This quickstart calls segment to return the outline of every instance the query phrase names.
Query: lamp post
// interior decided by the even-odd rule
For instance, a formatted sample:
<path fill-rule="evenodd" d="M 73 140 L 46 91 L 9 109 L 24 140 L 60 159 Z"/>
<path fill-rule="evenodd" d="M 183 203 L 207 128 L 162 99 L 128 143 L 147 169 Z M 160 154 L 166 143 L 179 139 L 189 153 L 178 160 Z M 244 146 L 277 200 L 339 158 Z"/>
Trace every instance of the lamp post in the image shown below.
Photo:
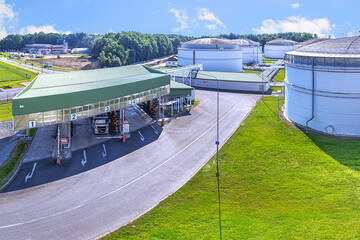
<path fill-rule="evenodd" d="M 135 64 L 135 49 L 128 49 L 126 50 L 130 52 L 131 51 L 133 51 L 134 52 L 133 57 L 133 64 Z"/>
<path fill-rule="evenodd" d="M 200 75 L 208 76 L 213 78 L 216 80 L 217 86 L 217 135 L 216 142 L 215 142 L 217 147 L 216 154 L 216 175 L 217 179 L 218 195 L 219 215 L 218 213 L 219 219 L 219 225 L 220 235 L 220 239 L 222 239 L 222 235 L 221 216 L 221 207 L 220 188 L 220 182 L 219 163 L 219 159 L 218 161 L 219 153 L 219 83 L 217 77 L 208 74 L 200 73 Z"/>

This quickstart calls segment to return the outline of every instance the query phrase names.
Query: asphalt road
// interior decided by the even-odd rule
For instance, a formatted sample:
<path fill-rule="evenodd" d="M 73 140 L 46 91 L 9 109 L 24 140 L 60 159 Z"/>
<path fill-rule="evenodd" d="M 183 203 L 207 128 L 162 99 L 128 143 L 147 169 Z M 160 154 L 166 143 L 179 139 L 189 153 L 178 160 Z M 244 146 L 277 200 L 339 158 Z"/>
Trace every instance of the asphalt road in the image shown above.
<path fill-rule="evenodd" d="M 87 239 L 100 237 L 134 220 L 153 208 L 161 201 L 185 184 L 213 155 L 216 150 L 216 92 L 196 90 L 196 98 L 201 100 L 200 105 L 193 109 L 190 114 L 173 120 L 162 128 L 156 125 L 146 127 L 132 133 L 131 138 L 125 143 L 115 140 L 74 152 L 72 160 L 64 163 L 59 166 L 54 165 L 53 160 L 46 159 L 36 162 L 36 166 L 31 179 L 25 183 L 25 176 L 31 173 L 35 163 L 24 164 L 15 180 L 9 187 L 5 193 L 0 193 L 0 235 L 2 239 Z M 233 93 L 220 93 L 220 144 L 224 143 L 237 128 L 256 103 L 258 96 Z M 140 134 L 145 138 L 142 142 Z"/>
<path fill-rule="evenodd" d="M 11 99 L 16 96 L 19 92 L 23 90 L 25 88 L 13 88 L 15 89 L 2 90 L 4 91 L 0 92 L 0 101 L 3 100 Z"/>

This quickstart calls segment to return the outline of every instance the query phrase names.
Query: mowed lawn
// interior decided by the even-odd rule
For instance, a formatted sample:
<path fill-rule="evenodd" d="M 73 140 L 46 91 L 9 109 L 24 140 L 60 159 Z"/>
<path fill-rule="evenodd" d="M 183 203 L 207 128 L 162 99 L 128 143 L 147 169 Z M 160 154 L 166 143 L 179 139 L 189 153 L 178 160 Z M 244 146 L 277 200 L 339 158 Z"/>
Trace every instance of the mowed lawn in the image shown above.
<path fill-rule="evenodd" d="M 12 119 L 12 104 L 10 103 L 6 103 L 8 104 L 4 104 L 0 105 L 0 122 L 5 121 L 11 121 Z"/>
<path fill-rule="evenodd" d="M 0 63 L 0 88 L 14 88 L 23 87 L 25 86 L 20 84 L 20 83 L 25 82 L 32 81 L 37 74 L 15 66 L 1 62 Z M 26 78 L 25 74 L 27 74 L 30 78 Z M 8 69 L 11 68 L 12 70 Z"/>
<path fill-rule="evenodd" d="M 360 141 L 332 139 L 313 135 L 308 136 L 302 132 L 289 126 L 281 121 L 278 116 L 278 103 L 276 97 L 267 97 L 265 102 L 260 101 L 248 117 L 220 151 L 220 160 L 223 231 L 223 239 L 360 239 Z M 213 158 L 181 189 L 162 202 L 157 207 L 134 222 L 105 237 L 105 239 L 218 239 L 218 209 L 215 170 L 215 158 Z"/>
<path fill-rule="evenodd" d="M 276 76 L 275 76 L 273 80 L 279 82 L 284 82 L 285 76 L 285 71 L 284 69 L 280 69 Z"/>

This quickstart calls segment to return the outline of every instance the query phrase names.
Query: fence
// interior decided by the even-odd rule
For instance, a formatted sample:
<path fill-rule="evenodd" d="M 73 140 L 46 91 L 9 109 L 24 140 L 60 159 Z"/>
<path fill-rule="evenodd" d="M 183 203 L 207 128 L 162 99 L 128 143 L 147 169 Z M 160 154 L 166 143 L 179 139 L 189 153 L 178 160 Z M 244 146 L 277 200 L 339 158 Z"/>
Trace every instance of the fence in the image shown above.
<path fill-rule="evenodd" d="M 0 91 L 0 105 L 1 105 L 5 104 L 10 103 L 12 102 L 12 98 L 16 96 L 17 94 L 18 93 L 14 93 L 2 94 Z"/>
<path fill-rule="evenodd" d="M 5 66 L 7 65 L 0 64 L 0 71 L 3 70 L 5 70 L 16 74 L 18 76 L 11 76 L 1 77 L 0 75 L 0 82 L 4 82 L 20 80 L 29 79 L 32 77 L 30 75 L 23 72 L 15 69 L 11 67 Z"/>

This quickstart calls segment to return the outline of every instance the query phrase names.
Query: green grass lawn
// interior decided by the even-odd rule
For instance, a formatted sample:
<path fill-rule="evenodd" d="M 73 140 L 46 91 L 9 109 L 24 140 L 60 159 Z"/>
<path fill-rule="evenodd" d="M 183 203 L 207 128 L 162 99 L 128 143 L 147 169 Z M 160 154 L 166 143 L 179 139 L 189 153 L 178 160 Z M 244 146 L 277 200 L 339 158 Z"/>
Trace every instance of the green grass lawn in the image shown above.
<path fill-rule="evenodd" d="M 278 118 L 277 97 L 267 97 L 265 102 L 260 101 L 255 108 L 221 150 L 219 155 L 221 184 L 223 231 L 223 239 L 360 239 L 360 140 L 339 140 L 312 135 L 308 136 L 302 132 L 287 125 Z M 105 237 L 105 239 L 218 239 L 218 209 L 215 170 L 215 158 L 212 158 L 185 186 L 162 202 L 157 207 L 134 222 Z"/>
<path fill-rule="evenodd" d="M 10 88 L 14 88 L 23 87 L 25 86 L 20 84 L 20 83 L 25 82 L 32 81 L 37 74 L 33 72 L 8 64 L 1 62 L 0 63 L 0 88 L 5 88 L 3 89 Z"/>
<path fill-rule="evenodd" d="M 282 91 L 286 90 L 282 87 L 270 87 L 268 90 L 268 92 L 277 92 L 278 90 Z"/>
<path fill-rule="evenodd" d="M 0 122 L 5 121 L 11 121 L 12 119 L 12 104 L 10 103 L 6 103 L 8 104 L 4 104 L 0 105 Z"/>
<path fill-rule="evenodd" d="M 15 171 L 17 167 L 20 162 L 22 153 L 23 153 L 26 147 L 27 143 L 23 141 L 19 141 L 17 145 L 13 151 L 10 157 L 4 164 L 0 166 L 0 186 L 3 186 L 5 182 L 11 174 Z"/>
<path fill-rule="evenodd" d="M 262 60 L 263 63 L 272 63 L 276 62 L 276 60 Z"/>
<path fill-rule="evenodd" d="M 258 73 L 259 75 L 260 71 L 250 70 L 249 70 L 244 70 L 245 73 Z"/>
<path fill-rule="evenodd" d="M 285 75 L 285 71 L 284 69 L 280 69 L 276 76 L 275 76 L 273 80 L 279 82 L 284 82 Z"/>

